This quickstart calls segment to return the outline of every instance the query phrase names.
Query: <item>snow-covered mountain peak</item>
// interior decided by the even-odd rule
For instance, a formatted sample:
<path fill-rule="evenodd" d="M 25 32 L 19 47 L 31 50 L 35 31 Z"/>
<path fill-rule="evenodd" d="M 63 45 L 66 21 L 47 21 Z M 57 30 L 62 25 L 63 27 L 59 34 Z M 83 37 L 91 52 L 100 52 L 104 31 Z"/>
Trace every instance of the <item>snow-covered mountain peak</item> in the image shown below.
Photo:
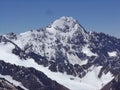
<path fill-rule="evenodd" d="M 59 18 L 59 20 L 72 21 L 76 22 L 76 20 L 72 17 L 67 16 L 63 16 Z"/>
<path fill-rule="evenodd" d="M 65 16 L 61 17 L 53 22 L 52 25 L 54 27 L 58 26 L 62 28 L 65 26 L 74 27 L 75 24 L 77 24 L 77 21 L 72 17 L 68 17 Z"/>
<path fill-rule="evenodd" d="M 78 30 L 84 31 L 82 27 L 77 21 L 78 20 L 76 20 L 72 17 L 68 17 L 64 16 L 56 20 L 50 25 L 49 26 L 48 30 L 51 34 L 51 32 L 57 33 L 55 32 L 66 32 L 64 33 Z"/>
<path fill-rule="evenodd" d="M 57 84 L 45 77 L 43 76 L 46 76 L 40 72 L 44 73 L 50 78 L 65 86 L 66 87 L 60 86 L 57 87 L 61 87 L 66 89 L 58 89 L 61 90 L 69 90 L 64 87 L 70 88 L 68 89 L 73 90 L 107 90 L 105 89 L 100 89 L 112 80 L 110 84 L 110 86 L 112 82 L 116 82 L 113 86 L 118 84 L 120 80 L 120 39 L 101 33 L 94 32 L 92 31 L 88 32 L 79 24 L 77 20 L 76 20 L 71 17 L 65 17 L 65 16 L 56 20 L 47 27 L 29 31 L 19 34 L 11 33 L 4 35 L 0 35 L 0 78 L 2 74 L 3 75 L 8 75 L 16 81 L 18 81 L 22 83 L 24 87 L 29 89 L 30 90 L 41 90 L 55 90 L 58 88 L 52 88 Z M 117 78 L 118 80 L 116 81 L 112 78 Z M 53 87 L 49 89 L 48 85 Z M 35 89 L 36 86 L 39 89 Z M 116 90 L 120 90 L 120 89 L 113 89 Z M 43 89 L 44 87 L 45 85 L 45 89 Z M 63 77 L 64 75 L 64 78 L 60 78 Z"/>

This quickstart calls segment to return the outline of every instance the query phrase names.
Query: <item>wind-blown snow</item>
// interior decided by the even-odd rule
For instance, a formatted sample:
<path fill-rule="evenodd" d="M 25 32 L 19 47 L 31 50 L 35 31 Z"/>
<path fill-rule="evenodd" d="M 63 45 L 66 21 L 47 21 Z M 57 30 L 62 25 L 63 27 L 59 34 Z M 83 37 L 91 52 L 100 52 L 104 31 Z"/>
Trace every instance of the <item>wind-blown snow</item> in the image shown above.
<path fill-rule="evenodd" d="M 110 79 L 105 79 L 109 76 L 103 76 L 103 79 L 102 80 L 98 78 L 97 77 L 98 73 L 100 69 L 99 67 L 97 68 L 92 68 L 94 69 L 90 71 L 92 72 L 88 72 L 88 74 L 82 79 L 80 79 L 80 78 L 69 75 L 68 76 L 65 72 L 64 74 L 57 72 L 58 73 L 52 72 L 46 67 L 41 66 L 43 65 L 38 65 L 33 59 L 23 60 L 19 60 L 21 59 L 17 56 L 11 53 L 11 52 L 14 47 L 15 46 L 9 43 L 5 45 L 4 46 L 1 42 L 0 44 L 0 60 L 2 60 L 9 63 L 21 66 L 28 67 L 32 67 L 36 69 L 37 70 L 41 71 L 45 74 L 50 78 L 53 80 L 57 81 L 57 82 L 66 87 L 70 89 L 71 90 L 99 90 L 101 86 L 102 83 L 106 84 L 105 83 L 110 81 L 111 79 L 111 77 L 108 78 Z"/>
<path fill-rule="evenodd" d="M 111 57 L 116 57 L 117 56 L 117 52 L 115 51 L 111 52 L 108 52 L 108 55 Z"/>
<path fill-rule="evenodd" d="M 98 55 L 92 52 L 88 47 L 90 45 L 86 45 L 82 48 L 82 52 L 88 56 L 98 56 Z"/>
<path fill-rule="evenodd" d="M 19 86 L 25 90 L 29 90 L 28 89 L 24 87 L 21 83 L 22 82 L 19 82 L 15 80 L 13 80 L 13 78 L 11 76 L 7 75 L 1 75 L 0 73 L 0 77 L 5 79 L 16 86 Z"/>

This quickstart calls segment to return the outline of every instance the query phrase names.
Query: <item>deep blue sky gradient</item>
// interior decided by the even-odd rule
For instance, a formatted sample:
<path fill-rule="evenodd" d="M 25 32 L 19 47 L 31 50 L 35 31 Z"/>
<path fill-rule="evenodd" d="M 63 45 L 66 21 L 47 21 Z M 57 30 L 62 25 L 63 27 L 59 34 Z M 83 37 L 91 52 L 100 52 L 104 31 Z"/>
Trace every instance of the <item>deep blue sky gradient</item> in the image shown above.
<path fill-rule="evenodd" d="M 24 32 L 31 29 L 36 29 L 47 26 L 50 23 L 56 19 L 62 16 L 71 16 L 78 20 L 83 27 L 89 31 L 90 30 L 96 31 L 98 32 L 102 32 L 110 34 L 114 36 L 120 37 L 120 0 L 0 0 L 0 34 L 3 34 L 11 32 L 19 33 Z"/>

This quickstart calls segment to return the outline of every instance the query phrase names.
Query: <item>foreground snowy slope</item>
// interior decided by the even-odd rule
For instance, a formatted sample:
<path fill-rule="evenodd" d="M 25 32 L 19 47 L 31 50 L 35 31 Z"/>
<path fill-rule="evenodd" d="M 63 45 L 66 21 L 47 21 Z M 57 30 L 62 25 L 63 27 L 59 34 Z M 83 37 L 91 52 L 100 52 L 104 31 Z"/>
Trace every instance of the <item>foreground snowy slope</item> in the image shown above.
<path fill-rule="evenodd" d="M 43 72 L 46 76 L 53 80 L 62 85 L 60 90 L 67 90 L 67 88 L 71 90 L 99 90 L 119 75 L 120 66 L 119 61 L 120 63 L 120 40 L 114 37 L 104 34 L 105 33 L 88 32 L 79 24 L 77 20 L 76 20 L 71 17 L 60 17 L 62 18 L 56 20 L 52 23 L 46 27 L 37 30 L 33 30 L 17 35 L 13 33 L 8 34 L 0 36 L 0 56 L 1 64 L 3 60 L 6 65 L 10 65 L 5 67 L 9 69 L 13 65 L 15 65 L 14 68 L 19 68 L 19 66 L 22 66 L 26 69 L 19 72 L 18 70 L 19 74 L 20 72 L 25 74 L 26 71 L 30 71 L 34 76 L 34 77 L 38 78 L 37 73 L 39 72 Z M 32 90 L 30 87 L 25 85 L 24 83 L 28 79 L 24 78 L 22 82 L 18 79 L 14 78 L 17 82 L 17 80 L 22 83 L 25 88 Z M 13 77 L 13 75 L 8 74 L 10 73 L 5 74 L 1 72 L 0 74 L 9 75 L 7 76 Z M 35 84 L 40 84 L 40 83 L 38 79 L 33 80 L 37 83 Z M 44 88 L 43 90 L 46 90 L 46 87 L 43 86 L 47 84 L 41 84 Z M 31 67 L 37 71 L 32 70 L 31 72 Z M 21 73 L 17 76 L 20 78 Z M 3 70 L 2 66 L 1 65 L 1 70 Z M 36 73 L 32 73 L 34 72 L 32 71 L 36 72 Z"/>

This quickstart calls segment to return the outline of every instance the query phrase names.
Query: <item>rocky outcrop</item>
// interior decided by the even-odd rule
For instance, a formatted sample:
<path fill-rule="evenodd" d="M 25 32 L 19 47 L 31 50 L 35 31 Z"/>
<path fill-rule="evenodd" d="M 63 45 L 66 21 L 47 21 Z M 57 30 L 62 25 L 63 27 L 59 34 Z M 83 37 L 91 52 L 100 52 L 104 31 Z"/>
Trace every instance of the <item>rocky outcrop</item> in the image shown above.
<path fill-rule="evenodd" d="M 25 90 L 23 89 L 19 86 L 16 86 L 11 83 L 5 79 L 4 78 L 0 78 L 0 90 Z"/>
<path fill-rule="evenodd" d="M 27 68 L 20 66 L 12 65 L 8 63 L 6 63 L 2 61 L 0 61 L 0 74 L 4 75 L 8 75 L 12 77 L 13 79 L 22 83 L 24 87 L 28 88 L 30 90 L 68 90 L 67 88 L 59 84 L 55 81 L 54 81 L 49 78 L 43 73 L 34 69 L 35 68 Z"/>

